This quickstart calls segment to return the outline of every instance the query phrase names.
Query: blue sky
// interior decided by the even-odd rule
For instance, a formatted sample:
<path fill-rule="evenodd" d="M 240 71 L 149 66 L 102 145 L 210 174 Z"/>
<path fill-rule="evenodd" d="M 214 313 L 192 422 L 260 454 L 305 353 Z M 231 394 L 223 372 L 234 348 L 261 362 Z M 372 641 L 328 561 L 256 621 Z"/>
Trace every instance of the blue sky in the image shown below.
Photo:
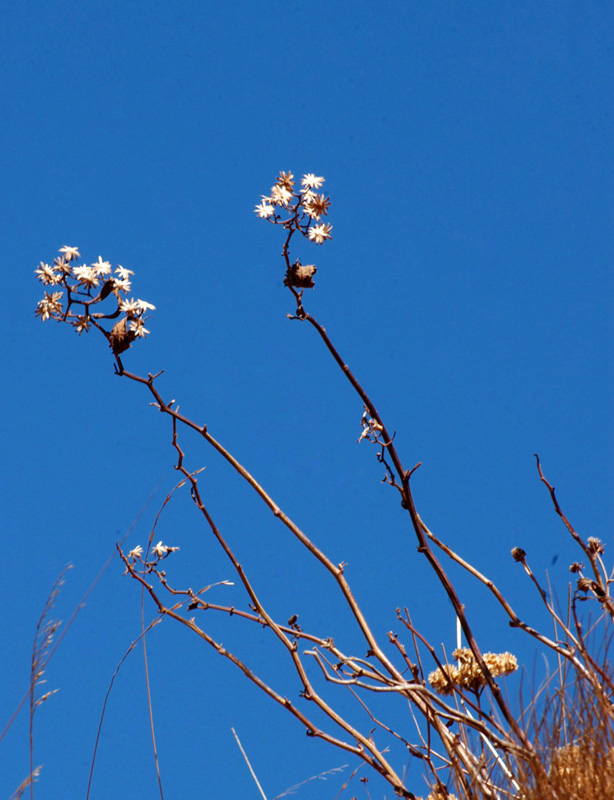
<path fill-rule="evenodd" d="M 492 576 L 531 622 L 544 622 L 537 601 L 508 555 L 512 546 L 524 546 L 537 573 L 547 572 L 563 598 L 574 553 L 539 481 L 532 453 L 538 452 L 564 508 L 581 533 L 612 542 L 612 274 L 614 205 L 612 7 L 604 2 L 276 2 L 24 2 L 3 8 L 1 161 L 5 181 L 3 269 L 6 279 L 3 415 L 5 421 L 2 496 L 4 526 L 2 728 L 27 687 L 31 640 L 49 589 L 66 562 L 74 564 L 55 610 L 66 621 L 120 539 L 139 518 L 127 544 L 145 543 L 163 497 L 176 481 L 168 421 L 158 416 L 141 388 L 115 378 L 105 341 L 33 316 L 42 291 L 32 271 L 65 244 L 78 245 L 88 263 L 101 257 L 135 271 L 134 294 L 157 305 L 149 337 L 125 354 L 125 367 L 140 373 L 165 371 L 160 388 L 225 444 L 335 562 L 348 562 L 347 575 L 380 637 L 397 628 L 394 610 L 406 605 L 435 645 L 454 646 L 454 616 L 418 553 L 409 525 L 368 444 L 357 444 L 362 406 L 310 328 L 285 317 L 295 309 L 283 284 L 282 233 L 258 219 L 252 210 L 280 170 L 325 175 L 334 239 L 320 248 L 302 241 L 292 253 L 318 265 L 316 288 L 306 299 L 386 418 L 407 467 L 422 461 L 413 483 L 418 509 L 430 528 Z M 162 778 L 167 797 L 258 796 L 229 729 L 235 726 L 269 798 L 316 774 L 354 761 L 314 741 L 221 659 L 167 620 L 149 636 L 149 659 Z M 114 560 L 49 664 L 46 687 L 60 689 L 37 713 L 34 762 L 44 764 L 37 797 L 84 797 L 100 709 L 114 670 L 140 628 L 140 593 Z M 261 593 L 282 619 L 297 612 L 305 626 L 361 649 L 335 588 L 213 451 L 190 435 L 183 440 L 191 468 L 207 467 L 200 481 L 216 519 Z M 136 650 L 122 668 L 109 702 L 91 797 L 156 797 L 141 653 Z M 203 585 L 235 577 L 185 495 L 176 495 L 161 523 L 159 538 L 182 548 L 167 565 L 178 585 Z M 467 578 L 453 571 L 486 650 L 512 650 L 541 676 L 546 666 Z M 213 617 L 202 622 L 253 662 L 289 697 L 300 691 L 281 652 L 272 658 L 265 632 Z M 10 795 L 28 771 L 27 720 L 23 714 L 1 744 L 0 783 Z M 343 778 L 302 786 L 300 798 L 335 797 Z M 247 605 L 237 586 L 212 590 L 211 602 Z M 421 792 L 420 770 L 412 766 L 409 788 Z M 349 698 L 338 698 L 343 710 L 358 715 Z M 374 797 L 392 794 L 374 781 Z M 390 710 L 402 727 L 406 710 Z M 344 795 L 364 791 L 356 781 Z"/>

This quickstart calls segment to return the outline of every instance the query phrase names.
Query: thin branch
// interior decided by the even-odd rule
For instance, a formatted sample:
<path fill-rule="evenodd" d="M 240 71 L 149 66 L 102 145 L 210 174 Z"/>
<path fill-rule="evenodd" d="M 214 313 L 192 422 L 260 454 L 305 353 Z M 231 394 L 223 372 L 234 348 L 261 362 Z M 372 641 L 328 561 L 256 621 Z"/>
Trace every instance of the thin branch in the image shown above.
<path fill-rule="evenodd" d="M 268 800 L 255 773 L 245 751 L 237 734 L 233 726 L 231 730 L 234 736 L 255 783 L 263 799 L 264 800 Z"/>

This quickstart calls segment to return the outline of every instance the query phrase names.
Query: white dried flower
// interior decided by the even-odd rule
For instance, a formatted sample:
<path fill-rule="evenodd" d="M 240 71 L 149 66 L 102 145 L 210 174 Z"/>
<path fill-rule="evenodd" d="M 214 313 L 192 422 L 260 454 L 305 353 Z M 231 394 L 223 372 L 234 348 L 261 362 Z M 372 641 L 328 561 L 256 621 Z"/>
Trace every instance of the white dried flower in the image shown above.
<path fill-rule="evenodd" d="M 295 183 L 293 174 L 290 172 L 285 172 L 281 171 L 279 176 L 275 180 L 275 185 L 284 188 L 291 193 Z"/>
<path fill-rule="evenodd" d="M 99 285 L 99 279 L 96 270 L 93 266 L 77 266 L 72 269 L 74 278 L 82 285 L 87 288 L 92 288 Z"/>
<path fill-rule="evenodd" d="M 310 197 L 304 201 L 304 207 L 307 214 L 314 219 L 319 219 L 323 215 L 327 215 L 328 209 L 331 203 L 330 199 L 321 194 L 310 193 Z"/>
<path fill-rule="evenodd" d="M 91 266 L 95 271 L 98 276 L 107 275 L 111 273 L 111 266 L 110 262 L 104 261 L 102 259 L 99 255 L 97 262 L 94 262 Z"/>
<path fill-rule="evenodd" d="M 254 210 L 260 218 L 267 218 L 274 214 L 274 207 L 268 202 L 270 198 L 266 198 L 263 196 L 262 200 L 264 201 L 257 205 L 256 205 Z"/>
<path fill-rule="evenodd" d="M 59 252 L 63 254 L 65 259 L 67 263 L 73 260 L 75 260 L 81 257 L 78 247 L 64 246 L 59 249 Z"/>
<path fill-rule="evenodd" d="M 53 267 L 41 261 L 39 267 L 34 271 L 37 277 L 44 285 L 57 284 L 61 280 L 60 276 L 56 274 Z"/>
<path fill-rule="evenodd" d="M 180 549 L 179 547 L 172 547 L 165 545 L 160 540 L 152 549 L 152 551 L 157 557 L 162 558 L 166 556 L 170 553 L 176 551 Z"/>
<path fill-rule="evenodd" d="M 143 338 L 151 332 L 144 327 L 144 321 L 142 317 L 136 317 L 130 321 L 129 330 L 133 332 L 137 337 Z"/>
<path fill-rule="evenodd" d="M 271 188 L 271 194 L 270 198 L 273 205 L 282 206 L 287 206 L 292 198 L 293 195 L 291 191 L 283 186 L 276 185 Z"/>
<path fill-rule="evenodd" d="M 114 278 L 114 291 L 126 292 L 130 291 L 131 287 L 131 283 L 128 279 Z"/>
<path fill-rule="evenodd" d="M 128 314 L 130 316 L 136 315 L 139 311 L 138 301 L 135 301 L 133 297 L 132 299 L 128 300 L 121 300 L 119 304 L 119 310 L 124 313 Z"/>
<path fill-rule="evenodd" d="M 134 275 L 134 272 L 125 268 L 120 265 L 115 269 L 115 273 L 119 275 L 120 280 L 124 280 L 129 281 L 130 279 L 129 275 Z"/>
<path fill-rule="evenodd" d="M 90 320 L 87 316 L 78 315 L 76 320 L 72 323 L 76 330 L 80 335 L 84 332 L 88 332 L 91 324 Z"/>
<path fill-rule="evenodd" d="M 325 181 L 325 177 L 317 177 L 312 173 L 303 175 L 301 182 L 302 186 L 311 189 L 316 189 L 320 188 Z"/>
<path fill-rule="evenodd" d="M 331 231 L 333 226 L 328 223 L 322 223 L 309 228 L 307 234 L 309 239 L 313 241 L 317 244 L 322 244 L 327 239 L 332 238 Z"/>
<path fill-rule="evenodd" d="M 54 258 L 54 268 L 62 271 L 65 275 L 69 275 L 71 273 L 71 269 L 65 256 L 63 254 L 62 256 Z"/>
<path fill-rule="evenodd" d="M 44 298 L 37 304 L 36 315 L 40 316 L 42 321 L 46 321 L 53 313 L 62 313 L 62 305 L 60 301 L 63 294 L 62 292 L 55 292 L 51 294 L 45 292 Z"/>

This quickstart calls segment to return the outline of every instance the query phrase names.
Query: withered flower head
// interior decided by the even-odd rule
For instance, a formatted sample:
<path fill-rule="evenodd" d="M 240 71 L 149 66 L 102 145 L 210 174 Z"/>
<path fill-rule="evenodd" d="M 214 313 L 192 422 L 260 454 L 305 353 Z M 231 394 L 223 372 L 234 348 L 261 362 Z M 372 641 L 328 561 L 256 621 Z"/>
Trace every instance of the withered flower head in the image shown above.
<path fill-rule="evenodd" d="M 81 257 L 78 247 L 68 246 L 64 246 L 59 249 L 59 252 L 63 254 L 67 262 L 77 259 Z"/>
<path fill-rule="evenodd" d="M 469 648 L 460 648 L 453 652 L 454 658 L 459 662 L 458 667 L 447 665 L 431 673 L 428 678 L 429 682 L 438 694 L 450 694 L 454 688 L 449 684 L 451 683 L 459 687 L 475 691 L 486 685 L 486 678 L 472 652 Z M 483 653 L 483 659 L 488 669 L 493 677 L 509 674 L 517 669 L 518 665 L 516 657 L 507 651 L 503 653 Z"/>
<path fill-rule="evenodd" d="M 304 205 L 306 213 L 311 217 L 318 220 L 322 215 L 326 215 L 331 204 L 330 198 L 325 197 L 323 194 L 319 194 L 311 193 Z"/>
<path fill-rule="evenodd" d="M 256 205 L 254 210 L 257 215 L 261 218 L 268 218 L 275 214 L 275 208 L 271 204 L 270 198 L 263 196 L 262 198 L 262 202 Z"/>
<path fill-rule="evenodd" d="M 42 283 L 46 285 L 59 283 L 61 279 L 61 276 L 55 272 L 55 268 L 41 261 L 39 267 L 34 271 L 38 278 Z"/>
<path fill-rule="evenodd" d="M 320 188 L 325 181 L 324 177 L 318 176 L 312 173 L 304 174 L 301 182 L 302 186 L 306 189 L 311 189 Z"/>
<path fill-rule="evenodd" d="M 76 330 L 80 335 L 84 332 L 88 332 L 90 328 L 90 320 L 87 316 L 83 315 L 77 315 L 76 319 L 72 323 Z"/>
<path fill-rule="evenodd" d="M 270 201 L 273 205 L 280 206 L 287 206 L 292 198 L 292 191 L 285 186 L 276 184 L 271 188 Z"/>
<path fill-rule="evenodd" d="M 130 348 L 132 343 L 136 337 L 136 333 L 133 331 L 128 329 L 127 321 L 127 317 L 124 317 L 115 324 L 112 329 L 110 335 L 110 345 L 115 355 L 118 355 Z"/>
<path fill-rule="evenodd" d="M 589 551 L 595 554 L 602 554 L 605 547 L 599 538 L 595 537 L 589 537 L 587 541 Z"/>
<path fill-rule="evenodd" d="M 458 679 L 459 671 L 455 666 L 449 665 L 445 665 L 429 674 L 428 679 L 431 686 L 438 694 L 444 695 L 453 694 L 454 686 L 458 684 Z"/>
<path fill-rule="evenodd" d="M 58 315 L 62 313 L 62 306 L 61 299 L 63 295 L 63 292 L 55 292 L 51 293 L 44 292 L 44 298 L 38 302 L 35 313 L 44 321 L 55 315 Z"/>
<path fill-rule="evenodd" d="M 291 286 L 299 288 L 313 288 L 314 284 L 313 277 L 317 271 L 316 265 L 302 265 L 298 259 L 286 272 L 284 283 L 287 286 Z"/>
<path fill-rule="evenodd" d="M 327 239 L 333 238 L 331 232 L 333 226 L 328 223 L 320 223 L 308 229 L 307 234 L 309 239 L 317 244 L 322 244 Z"/>
<path fill-rule="evenodd" d="M 295 181 L 293 180 L 294 176 L 291 172 L 285 172 L 281 171 L 279 176 L 275 180 L 275 185 L 283 188 L 290 192 L 292 192 Z"/>

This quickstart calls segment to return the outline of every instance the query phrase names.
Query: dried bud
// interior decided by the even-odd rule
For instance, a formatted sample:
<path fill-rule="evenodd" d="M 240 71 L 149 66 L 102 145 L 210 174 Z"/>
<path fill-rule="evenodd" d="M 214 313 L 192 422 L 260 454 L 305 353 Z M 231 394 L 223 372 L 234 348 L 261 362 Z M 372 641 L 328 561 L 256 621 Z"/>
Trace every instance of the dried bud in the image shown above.
<path fill-rule="evenodd" d="M 577 587 L 579 591 L 586 592 L 590 591 L 594 582 L 587 578 L 580 578 L 577 583 Z"/>
<path fill-rule="evenodd" d="M 114 288 L 115 286 L 115 281 L 113 278 L 109 278 L 109 279 L 105 281 L 100 292 L 100 300 L 106 299 Z"/>
<path fill-rule="evenodd" d="M 526 557 L 526 551 L 519 547 L 516 547 L 511 550 L 511 554 L 514 560 L 518 562 L 523 562 Z"/>
<path fill-rule="evenodd" d="M 570 565 L 569 570 L 570 572 L 575 573 L 580 573 L 584 569 L 584 565 L 579 562 L 575 562 Z"/>
<path fill-rule="evenodd" d="M 127 321 L 126 317 L 116 323 L 112 329 L 110 335 L 110 345 L 115 355 L 118 355 L 130 348 L 131 344 L 136 339 L 136 335 L 133 330 L 128 330 Z"/>
<path fill-rule="evenodd" d="M 587 541 L 589 552 L 596 554 L 602 554 L 604 551 L 604 546 L 600 539 L 595 537 L 589 537 Z"/>
<path fill-rule="evenodd" d="M 300 288 L 313 288 L 314 284 L 313 277 L 318 269 L 313 265 L 302 265 L 299 259 L 287 270 L 284 281 L 284 285 Z"/>

